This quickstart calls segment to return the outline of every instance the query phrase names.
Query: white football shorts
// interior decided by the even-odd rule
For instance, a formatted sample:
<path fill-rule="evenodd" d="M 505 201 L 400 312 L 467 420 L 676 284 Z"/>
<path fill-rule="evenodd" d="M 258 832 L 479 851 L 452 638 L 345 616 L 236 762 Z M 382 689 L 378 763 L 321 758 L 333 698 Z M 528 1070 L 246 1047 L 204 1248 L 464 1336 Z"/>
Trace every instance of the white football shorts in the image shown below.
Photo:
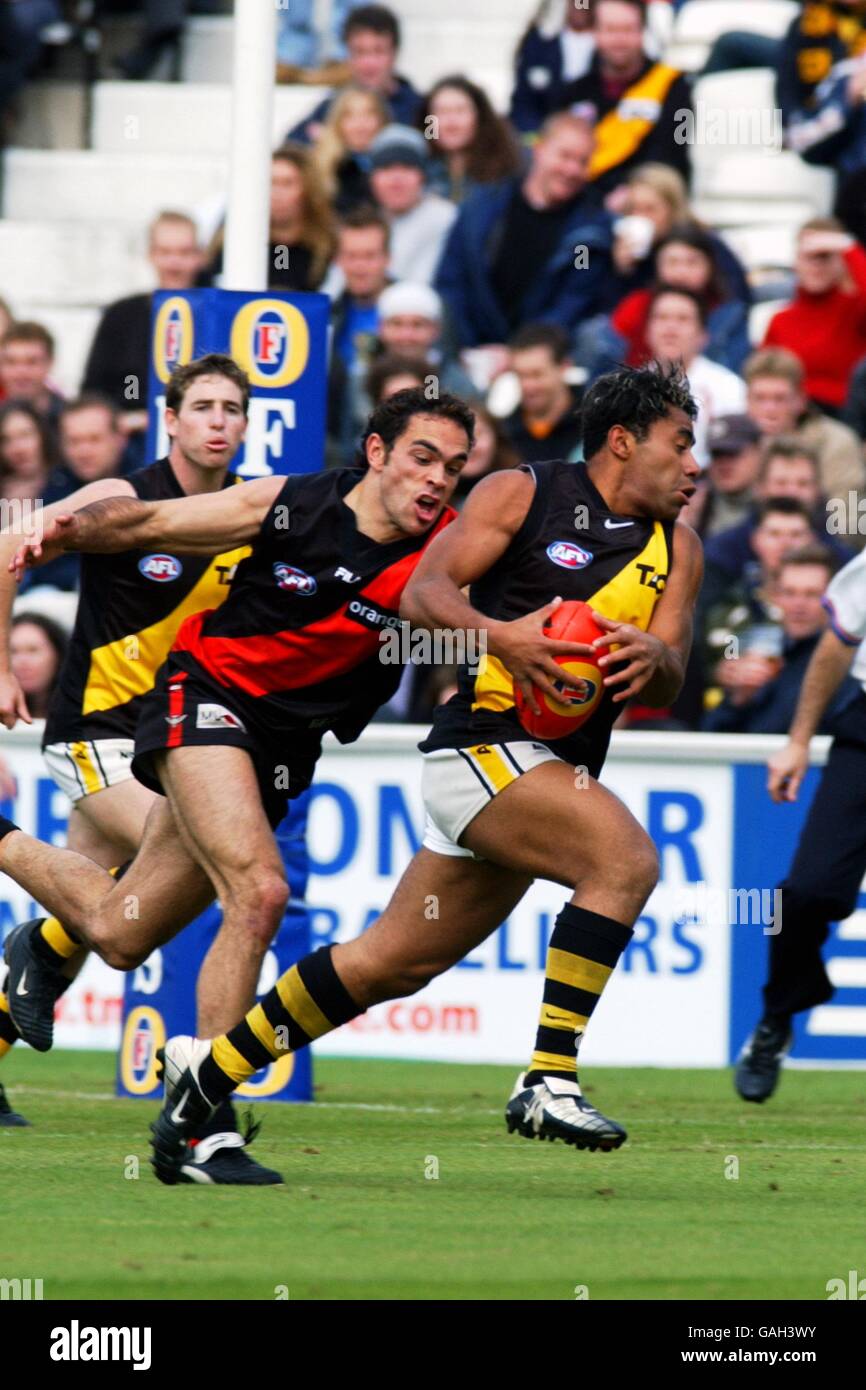
<path fill-rule="evenodd" d="M 543 744 L 528 740 L 493 744 L 482 744 L 469 748 L 437 750 L 423 754 L 422 788 L 426 817 L 423 845 L 433 852 L 454 857 L 477 858 L 470 849 L 460 846 L 458 840 L 467 826 L 492 799 L 520 776 L 544 762 L 562 760 Z"/>
<path fill-rule="evenodd" d="M 78 741 L 46 745 L 43 754 L 48 771 L 57 785 L 74 803 L 91 794 L 131 779 L 134 740 L 126 738 L 109 738 L 90 741 Z"/>

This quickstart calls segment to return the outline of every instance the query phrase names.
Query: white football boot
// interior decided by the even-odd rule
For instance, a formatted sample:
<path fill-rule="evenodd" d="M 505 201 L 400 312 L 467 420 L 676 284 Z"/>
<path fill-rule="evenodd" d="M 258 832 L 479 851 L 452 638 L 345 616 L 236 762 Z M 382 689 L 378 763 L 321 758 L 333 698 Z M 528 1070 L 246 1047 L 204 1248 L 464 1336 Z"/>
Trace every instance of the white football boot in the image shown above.
<path fill-rule="evenodd" d="M 525 1073 L 520 1073 L 505 1112 L 508 1132 L 517 1132 L 526 1138 L 559 1139 L 580 1149 L 608 1151 L 619 1148 L 628 1136 L 623 1128 L 603 1115 L 584 1098 L 577 1082 L 546 1075 L 541 1083 L 528 1087 L 525 1082 Z"/>

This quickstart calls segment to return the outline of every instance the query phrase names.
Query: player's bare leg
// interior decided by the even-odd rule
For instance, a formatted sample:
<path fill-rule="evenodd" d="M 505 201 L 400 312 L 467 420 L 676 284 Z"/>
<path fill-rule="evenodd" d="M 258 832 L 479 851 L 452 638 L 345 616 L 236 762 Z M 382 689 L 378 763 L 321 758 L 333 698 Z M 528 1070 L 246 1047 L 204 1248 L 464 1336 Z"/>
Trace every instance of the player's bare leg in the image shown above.
<path fill-rule="evenodd" d="M 157 763 L 159 775 L 187 850 L 206 872 L 212 882 L 222 910 L 222 925 L 200 969 L 198 980 L 198 1036 L 213 1037 L 226 1030 L 252 1006 L 263 958 L 282 921 L 289 895 L 284 866 L 261 802 L 255 769 L 250 755 L 240 748 L 190 746 L 160 754 Z"/>
<path fill-rule="evenodd" d="M 509 913 L 535 877 L 544 877 L 572 889 L 571 899 L 558 919 L 548 961 L 548 981 L 564 992 L 556 1009 L 545 999 L 541 1027 L 556 1034 L 557 1053 L 536 1052 L 534 1061 L 542 1061 L 546 1083 L 521 1084 L 514 1099 L 526 1095 L 514 1128 L 563 1138 L 582 1147 L 614 1148 L 625 1139 L 624 1131 L 586 1103 L 576 1084 L 576 1044 L 657 877 L 654 845 L 625 806 L 595 781 L 576 777 L 575 770 L 558 761 L 536 767 L 509 785 L 471 822 L 460 843 L 484 858 L 482 862 L 421 851 L 413 859 L 383 916 L 357 940 L 315 952 L 283 975 L 273 990 L 228 1034 L 208 1044 L 189 1039 L 172 1039 L 172 1069 L 166 1072 L 175 1096 L 184 1093 L 179 1126 L 167 1109 L 156 1128 L 155 1159 L 158 1174 L 167 1182 L 183 1155 L 183 1120 L 218 1100 L 265 1063 L 346 1023 L 372 1004 L 415 992 L 485 939 Z"/>
<path fill-rule="evenodd" d="M 235 1087 L 261 1067 L 359 1015 L 366 1007 L 381 1000 L 413 993 L 479 943 L 507 916 L 529 887 L 528 877 L 465 858 L 449 858 L 423 849 L 414 857 L 381 918 L 356 941 L 314 952 L 284 974 L 275 986 L 230 1033 L 209 1042 L 183 1037 L 170 1039 L 165 1048 L 166 1105 L 154 1128 L 154 1166 L 160 1179 L 170 1184 L 185 1180 L 191 1164 L 186 1140 Z"/>
<path fill-rule="evenodd" d="M 133 857 L 141 844 L 147 816 L 156 798 L 154 793 L 130 777 L 127 781 L 91 794 L 73 805 L 69 814 L 66 847 L 108 870 L 115 869 Z M 88 953 L 87 948 L 83 946 L 63 967 L 61 973 L 68 978 L 74 978 L 80 970 Z"/>
<path fill-rule="evenodd" d="M 0 840 L 0 868 L 63 920 L 73 932 L 111 966 L 124 971 L 138 967 L 156 946 L 163 944 L 213 900 L 214 892 L 206 874 L 188 853 L 181 839 L 170 809 L 162 798 L 156 798 L 146 822 L 141 846 L 124 879 L 117 883 L 110 873 L 77 853 L 44 844 L 16 828 Z"/>
<path fill-rule="evenodd" d="M 382 915 L 359 938 L 333 946 L 331 958 L 342 985 L 361 1010 L 386 1000 L 411 995 L 462 959 L 504 921 L 531 885 L 531 875 L 514 872 L 508 867 L 437 854 L 422 848 L 412 859 Z"/>
<path fill-rule="evenodd" d="M 509 1129 L 526 1137 L 559 1138 L 580 1148 L 616 1148 L 627 1138 L 623 1129 L 587 1104 L 577 1083 L 577 1053 L 592 1014 L 620 956 L 631 937 L 633 926 L 657 880 L 657 855 L 652 842 L 625 806 L 597 782 L 560 762 L 548 762 L 510 783 L 470 824 L 462 840 L 477 853 L 522 867 L 533 866 L 537 875 L 575 887 L 571 898 L 557 917 L 549 945 L 543 999 L 535 1047 L 528 1070 L 519 1076 L 505 1114 Z"/>
<path fill-rule="evenodd" d="M 147 814 L 154 800 L 154 794 L 132 779 L 80 798 L 70 809 L 67 834 L 67 848 L 106 869 L 116 868 L 132 857 L 141 841 Z M 55 999 L 61 995 L 80 971 L 88 955 L 88 948 L 75 942 L 57 918 L 37 919 L 36 929 L 56 952 L 58 969 Z M 0 1058 L 6 1055 L 20 1036 L 12 1019 L 6 994 L 0 995 Z M 45 1017 L 44 1040 L 50 1046 L 53 1039 L 52 1019 Z M 4 1099 L 0 1087 L 0 1124 L 4 1123 Z M 6 972 L 5 964 L 0 967 L 4 980 Z M 7 1106 L 5 1114 L 13 1114 Z"/>

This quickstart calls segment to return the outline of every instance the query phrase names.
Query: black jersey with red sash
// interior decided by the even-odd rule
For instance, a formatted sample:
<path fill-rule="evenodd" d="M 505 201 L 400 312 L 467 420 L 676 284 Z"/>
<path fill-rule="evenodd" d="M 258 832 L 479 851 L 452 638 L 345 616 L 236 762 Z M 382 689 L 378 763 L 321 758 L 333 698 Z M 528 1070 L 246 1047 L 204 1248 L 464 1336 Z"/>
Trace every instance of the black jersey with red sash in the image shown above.
<path fill-rule="evenodd" d="M 583 464 L 553 462 L 523 467 L 535 477 L 536 490 L 525 520 L 500 558 L 470 590 L 470 600 L 475 608 L 491 618 L 509 622 L 539 609 L 557 597 L 588 602 L 605 617 L 647 630 L 669 574 L 673 556 L 673 522 L 662 522 L 645 517 L 623 517 L 610 511 Z M 423 752 L 529 739 L 516 714 L 512 677 L 499 658 L 482 656 L 475 671 L 464 665 L 458 671 L 458 693 L 435 711 L 432 732 L 420 746 Z M 531 739 L 546 744 L 562 758 L 598 776 L 607 751 L 612 726 L 623 705 L 613 703 L 609 690 L 587 723 L 567 737 L 556 740 Z"/>
<path fill-rule="evenodd" d="M 171 665 L 231 691 L 233 708 L 239 705 L 255 731 L 277 741 L 292 729 L 332 730 L 343 743 L 356 739 L 376 710 L 397 691 L 403 667 L 382 661 L 381 633 L 399 625 L 400 597 L 427 544 L 456 514 L 448 507 L 431 531 L 382 545 L 358 532 L 354 513 L 343 499 L 365 476 L 361 470 L 343 469 L 316 475 L 289 477 L 275 500 L 247 559 L 239 565 L 229 598 L 218 610 L 189 617 L 180 630 L 170 656 Z"/>
<path fill-rule="evenodd" d="M 213 557 L 168 554 L 154 549 L 82 555 L 80 593 L 73 635 L 46 720 L 43 744 L 134 737 L 143 698 L 148 694 L 185 618 L 200 609 L 214 609 L 226 598 L 237 563 L 250 552 L 247 546 Z M 186 496 L 167 458 L 130 474 L 127 479 L 138 498 L 151 502 Z M 234 474 L 226 475 L 225 488 L 241 482 Z"/>

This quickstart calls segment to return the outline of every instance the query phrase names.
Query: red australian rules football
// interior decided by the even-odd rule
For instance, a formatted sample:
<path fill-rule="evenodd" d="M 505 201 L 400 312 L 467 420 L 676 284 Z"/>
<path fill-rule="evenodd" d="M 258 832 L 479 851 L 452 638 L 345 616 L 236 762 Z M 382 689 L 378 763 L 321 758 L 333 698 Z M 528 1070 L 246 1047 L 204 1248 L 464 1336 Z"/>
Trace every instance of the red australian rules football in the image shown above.
<path fill-rule="evenodd" d="M 557 700 L 533 686 L 533 693 L 541 711 L 538 715 L 533 712 L 519 687 L 514 685 L 515 706 L 521 725 L 532 736 L 548 740 L 566 737 L 580 727 L 592 716 L 602 697 L 604 672 L 598 667 L 598 659 L 609 652 L 611 648 L 603 647 L 593 656 L 556 655 L 555 661 L 571 674 L 581 678 L 581 685 L 574 687 L 562 682 L 556 682 L 561 697 Z M 558 640 L 587 644 L 604 635 L 604 631 L 591 616 L 591 606 L 581 601 L 564 601 L 546 622 L 544 632 L 546 636 Z"/>

